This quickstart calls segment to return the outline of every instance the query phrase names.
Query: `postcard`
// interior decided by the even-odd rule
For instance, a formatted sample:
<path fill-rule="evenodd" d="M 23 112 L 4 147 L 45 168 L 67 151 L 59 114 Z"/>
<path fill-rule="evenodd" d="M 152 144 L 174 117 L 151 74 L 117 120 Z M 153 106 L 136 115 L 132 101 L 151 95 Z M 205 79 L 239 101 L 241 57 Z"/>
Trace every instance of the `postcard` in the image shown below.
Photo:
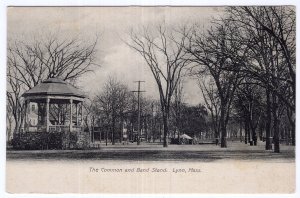
<path fill-rule="evenodd" d="M 269 193 L 290 194 L 296 191 L 295 138 L 296 66 L 296 6 L 281 5 L 277 6 L 97 6 L 32 7 L 7 6 L 6 125 L 6 192 L 14 194 L 42 193 L 47 194 L 77 193 L 82 194 L 100 193 L 105 194 L 225 194 L 256 194 Z"/>

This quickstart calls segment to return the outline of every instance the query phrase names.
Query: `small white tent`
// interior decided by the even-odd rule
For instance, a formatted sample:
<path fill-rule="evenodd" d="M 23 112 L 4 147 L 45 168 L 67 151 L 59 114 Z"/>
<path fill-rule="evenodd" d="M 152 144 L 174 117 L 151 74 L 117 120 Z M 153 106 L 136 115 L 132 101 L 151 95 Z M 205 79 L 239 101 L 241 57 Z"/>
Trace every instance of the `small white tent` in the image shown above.
<path fill-rule="evenodd" d="M 189 139 L 187 140 L 194 139 L 192 138 L 186 134 L 182 134 L 184 135 L 180 135 L 180 138 L 185 139 Z"/>
<path fill-rule="evenodd" d="M 192 142 L 193 138 L 192 138 L 186 134 L 184 134 L 180 136 L 180 143 L 183 144 L 192 144 Z"/>

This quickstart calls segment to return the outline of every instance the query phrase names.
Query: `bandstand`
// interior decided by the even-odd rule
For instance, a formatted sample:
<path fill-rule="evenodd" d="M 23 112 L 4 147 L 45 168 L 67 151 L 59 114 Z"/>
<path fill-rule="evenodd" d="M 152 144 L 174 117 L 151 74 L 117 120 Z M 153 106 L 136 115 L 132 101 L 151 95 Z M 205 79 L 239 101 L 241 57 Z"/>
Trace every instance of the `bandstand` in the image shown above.
<path fill-rule="evenodd" d="M 55 146 L 51 146 L 56 149 L 60 148 L 64 149 L 82 147 L 80 144 L 88 139 L 87 135 L 83 129 L 83 104 L 85 96 L 81 91 L 70 84 L 58 78 L 49 78 L 27 91 L 22 95 L 25 100 L 25 118 L 23 128 L 19 135 L 19 140 L 20 144 L 33 145 L 39 149 L 48 149 L 49 145 L 53 145 L 55 140 Z M 35 146 L 37 145 L 43 145 L 41 146 Z"/>

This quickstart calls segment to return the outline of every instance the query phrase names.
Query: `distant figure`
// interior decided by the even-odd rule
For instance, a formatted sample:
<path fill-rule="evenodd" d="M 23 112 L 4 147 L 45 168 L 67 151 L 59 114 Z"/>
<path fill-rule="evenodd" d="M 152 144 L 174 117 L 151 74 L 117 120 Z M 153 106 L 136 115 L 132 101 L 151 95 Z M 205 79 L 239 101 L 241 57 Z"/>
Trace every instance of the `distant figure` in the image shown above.
<path fill-rule="evenodd" d="M 219 143 L 219 139 L 217 137 L 216 139 L 216 145 L 220 144 Z"/>

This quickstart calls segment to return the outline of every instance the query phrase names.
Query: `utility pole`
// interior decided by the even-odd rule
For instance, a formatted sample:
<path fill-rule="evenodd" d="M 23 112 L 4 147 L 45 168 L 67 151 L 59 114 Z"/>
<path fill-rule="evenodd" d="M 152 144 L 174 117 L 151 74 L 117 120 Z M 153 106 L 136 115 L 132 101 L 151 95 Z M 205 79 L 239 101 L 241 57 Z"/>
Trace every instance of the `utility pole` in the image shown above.
<path fill-rule="evenodd" d="M 141 136 L 140 131 L 140 116 L 141 118 L 140 111 L 140 93 L 142 92 L 146 92 L 145 91 L 141 91 L 140 88 L 140 86 L 141 82 L 145 82 L 146 81 L 135 81 L 133 82 L 138 83 L 138 89 L 137 91 L 133 91 L 133 92 L 137 92 L 138 94 L 138 128 L 137 141 L 137 145 L 140 145 L 140 134 Z"/>

